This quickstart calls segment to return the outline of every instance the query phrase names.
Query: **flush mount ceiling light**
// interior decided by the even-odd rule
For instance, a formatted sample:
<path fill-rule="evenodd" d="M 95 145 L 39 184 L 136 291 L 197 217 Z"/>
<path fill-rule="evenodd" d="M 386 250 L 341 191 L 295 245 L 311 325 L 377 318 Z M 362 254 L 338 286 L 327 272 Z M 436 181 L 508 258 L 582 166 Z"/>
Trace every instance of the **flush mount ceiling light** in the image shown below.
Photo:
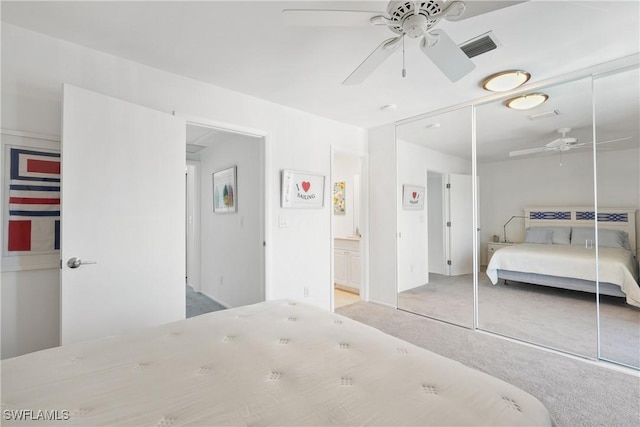
<path fill-rule="evenodd" d="M 525 110 L 533 108 L 543 103 L 548 99 L 548 95 L 541 93 L 533 93 L 531 94 L 524 95 L 509 99 L 505 103 L 506 106 L 513 109 L 521 110 Z"/>
<path fill-rule="evenodd" d="M 496 73 L 486 78 L 482 83 L 482 87 L 486 90 L 496 92 L 501 92 L 514 89 L 526 83 L 531 77 L 530 73 L 520 70 L 509 70 Z"/>

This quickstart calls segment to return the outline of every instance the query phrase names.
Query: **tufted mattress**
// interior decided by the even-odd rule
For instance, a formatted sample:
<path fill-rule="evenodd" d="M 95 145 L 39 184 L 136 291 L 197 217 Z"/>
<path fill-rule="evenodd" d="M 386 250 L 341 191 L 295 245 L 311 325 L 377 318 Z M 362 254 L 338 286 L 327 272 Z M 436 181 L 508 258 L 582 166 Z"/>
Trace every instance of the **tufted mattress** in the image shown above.
<path fill-rule="evenodd" d="M 212 425 L 383 425 L 387 426 L 404 425 L 552 425 L 552 419 L 542 403 L 527 393 L 503 381 L 339 315 L 293 301 L 272 301 L 208 314 L 127 335 L 89 341 L 46 350 L 2 361 L 2 393 L 3 425 L 126 425 L 131 426 Z"/>

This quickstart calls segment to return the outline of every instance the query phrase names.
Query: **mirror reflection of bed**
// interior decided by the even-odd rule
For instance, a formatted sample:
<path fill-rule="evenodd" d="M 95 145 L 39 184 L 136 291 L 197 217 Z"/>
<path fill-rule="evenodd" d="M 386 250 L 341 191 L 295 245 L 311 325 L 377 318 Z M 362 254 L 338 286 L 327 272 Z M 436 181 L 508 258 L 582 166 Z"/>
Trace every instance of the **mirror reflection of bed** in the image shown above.
<path fill-rule="evenodd" d="M 640 74 L 637 68 L 576 78 L 535 89 L 549 96 L 547 101 L 529 111 L 506 108 L 504 98 L 448 111 L 423 115 L 395 124 L 399 190 L 404 184 L 425 185 L 427 205 L 423 211 L 406 210 L 398 205 L 398 308 L 465 327 L 478 329 L 593 359 L 600 359 L 640 368 L 640 309 L 627 301 L 627 293 L 599 277 L 600 296 L 591 290 L 541 286 L 532 278 L 512 277 L 493 285 L 485 270 L 494 252 L 525 241 L 527 224 L 525 208 L 550 207 L 551 211 L 564 207 L 582 207 L 585 212 L 604 212 L 605 208 L 629 208 L 628 224 L 640 224 L 640 125 L 637 119 L 640 115 Z M 452 274 L 445 263 L 452 255 L 441 223 L 457 224 L 449 215 L 459 208 L 447 208 L 446 184 L 449 176 L 458 174 L 471 176 L 473 172 L 472 148 L 474 136 L 476 149 L 477 200 L 475 206 L 470 195 L 467 215 L 477 215 L 477 292 L 474 299 L 474 270 Z M 637 253 L 640 230 L 630 231 L 630 251 Z M 595 234 L 596 220 L 592 218 L 577 225 Z M 588 270 L 595 272 L 597 267 L 594 241 Z M 469 250 L 473 249 L 473 230 L 469 229 L 465 237 Z M 613 222 L 598 221 L 599 228 L 606 228 Z"/>
<path fill-rule="evenodd" d="M 526 336 L 547 346 L 572 350 L 580 354 L 588 354 L 592 349 L 592 316 L 596 287 L 601 295 L 599 307 L 611 320 L 608 329 L 603 332 L 618 354 L 618 360 L 634 367 L 640 364 L 638 316 L 640 312 L 640 291 L 635 250 L 636 244 L 635 209 L 598 209 L 598 242 L 593 228 L 595 213 L 591 208 L 531 208 L 524 211 L 526 233 L 523 243 L 503 246 L 492 255 L 486 273 L 491 283 L 483 282 L 482 302 L 485 307 L 490 307 L 492 302 L 523 299 L 530 309 L 521 316 L 511 314 L 509 323 L 503 324 L 504 312 L 519 305 L 515 303 L 505 304 L 488 311 L 482 320 L 484 329 L 497 330 L 508 336 Z M 545 325 L 570 325 L 582 322 L 584 327 L 578 328 L 553 327 L 551 331 L 545 331 Z M 596 271 L 596 247 L 599 251 Z M 544 313 L 544 323 L 537 318 Z"/>
<path fill-rule="evenodd" d="M 637 92 L 640 80 L 639 69 L 579 79 L 539 90 L 550 96 L 547 102 L 531 110 L 514 113 L 498 101 L 477 107 L 477 132 L 481 264 L 488 265 L 495 255 L 512 248 L 511 242 L 525 242 L 530 212 L 523 211 L 528 207 L 552 207 L 541 211 L 565 211 L 564 207 L 583 207 L 582 211 L 606 213 L 607 208 L 618 209 L 628 207 L 628 225 L 634 228 L 640 219 L 640 152 Z M 599 295 L 585 289 L 571 290 L 565 282 L 554 288 L 526 282 L 548 282 L 548 278 L 510 277 L 494 286 L 486 274 L 480 274 L 478 288 L 478 328 L 522 340 L 595 359 L 603 359 L 638 368 L 640 363 L 640 309 L 633 303 L 639 286 L 629 282 L 624 293 L 618 285 L 606 285 L 603 256 L 610 248 L 598 248 L 600 262 L 596 264 L 596 241 L 577 245 L 591 244 L 591 261 L 582 267 L 594 274 L 599 266 L 601 292 L 608 287 L 615 296 Z M 558 130 L 567 127 L 572 130 L 566 135 L 585 143 L 577 148 L 550 150 L 547 145 L 560 136 Z M 576 225 L 576 211 L 567 221 L 595 235 L 595 218 L 586 219 Z M 637 253 L 638 229 L 626 229 L 630 238 L 628 253 Z M 621 223 L 599 219 L 598 229 L 617 228 Z M 628 269 L 637 273 L 638 259 L 628 258 Z M 530 154 L 509 156 L 510 152 L 533 149 Z M 540 273 L 552 276 L 543 262 Z M 561 218 L 552 225 L 567 225 Z M 493 243 L 493 235 L 499 235 L 499 243 Z"/>

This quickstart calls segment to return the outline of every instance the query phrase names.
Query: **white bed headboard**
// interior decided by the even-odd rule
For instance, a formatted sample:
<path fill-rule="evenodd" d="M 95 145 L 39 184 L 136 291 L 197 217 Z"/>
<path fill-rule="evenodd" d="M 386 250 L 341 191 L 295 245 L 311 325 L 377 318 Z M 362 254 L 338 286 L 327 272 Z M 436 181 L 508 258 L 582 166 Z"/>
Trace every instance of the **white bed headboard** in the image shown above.
<path fill-rule="evenodd" d="M 594 225 L 595 215 L 595 211 L 593 207 L 535 207 L 535 208 L 524 208 L 525 224 L 525 229 L 531 226 L 578 226 L 589 227 Z M 636 208 L 598 208 L 598 227 L 601 228 L 621 230 L 626 231 L 629 236 L 629 241 L 631 249 L 635 256 L 637 247 L 636 240 Z"/>

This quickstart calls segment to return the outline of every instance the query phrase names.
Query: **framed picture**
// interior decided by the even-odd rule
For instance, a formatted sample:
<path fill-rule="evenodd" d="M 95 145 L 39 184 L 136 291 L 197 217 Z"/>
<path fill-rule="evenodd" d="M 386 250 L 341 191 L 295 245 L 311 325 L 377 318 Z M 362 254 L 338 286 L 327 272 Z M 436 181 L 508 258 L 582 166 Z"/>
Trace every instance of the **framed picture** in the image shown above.
<path fill-rule="evenodd" d="M 281 206 L 284 208 L 320 208 L 323 206 L 324 186 L 325 176 L 320 174 L 288 170 L 283 170 L 281 178 Z"/>
<path fill-rule="evenodd" d="M 345 215 L 345 198 L 346 186 L 344 181 L 334 183 L 333 190 L 333 200 L 334 214 L 339 215 Z"/>
<path fill-rule="evenodd" d="M 2 173 L 3 216 L 2 233 L 2 271 L 15 271 L 57 268 L 59 263 L 61 236 L 60 196 L 61 178 L 61 166 L 60 143 L 58 137 L 3 130 L 1 136 L 3 156 Z"/>
<path fill-rule="evenodd" d="M 232 213 L 237 212 L 237 200 L 238 196 L 237 187 L 237 167 L 233 166 L 213 173 L 213 209 L 214 213 Z"/>
<path fill-rule="evenodd" d="M 423 210 L 424 206 L 425 187 L 419 186 L 407 185 L 403 185 L 403 208 L 411 210 Z"/>

